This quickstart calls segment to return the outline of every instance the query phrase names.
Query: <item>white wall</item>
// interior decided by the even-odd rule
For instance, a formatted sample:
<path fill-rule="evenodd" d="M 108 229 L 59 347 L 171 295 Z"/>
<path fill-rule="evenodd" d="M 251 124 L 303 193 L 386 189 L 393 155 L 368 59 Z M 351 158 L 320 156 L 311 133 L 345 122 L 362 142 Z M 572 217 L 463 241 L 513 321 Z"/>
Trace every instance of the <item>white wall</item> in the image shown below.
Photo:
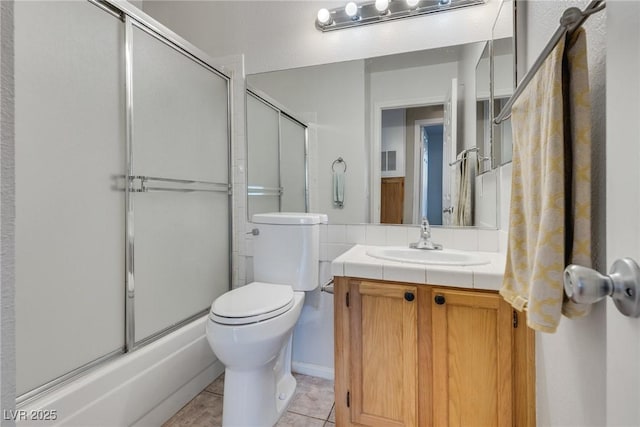
<path fill-rule="evenodd" d="M 607 109 L 613 112 L 607 119 L 607 213 L 607 265 L 611 265 L 615 259 L 630 257 L 640 261 L 640 171 L 638 167 L 640 160 L 640 78 L 640 27 L 640 3 L 627 1 L 608 1 L 607 6 L 608 23 L 607 40 Z M 640 350 L 640 320 L 622 316 L 609 299 L 607 303 L 607 426 L 635 426 L 640 425 Z"/>
<path fill-rule="evenodd" d="M 538 333 L 536 342 L 537 386 L 537 423 L 542 426 L 606 426 L 605 410 L 606 394 L 605 362 L 606 322 L 604 305 L 599 303 L 588 317 L 578 320 L 570 320 L 563 318 L 557 332 L 553 334 Z M 585 25 L 587 35 L 593 123 L 592 133 L 594 149 L 594 174 L 592 178 L 594 189 L 593 202 L 596 207 L 592 221 L 597 230 L 594 240 L 598 260 L 604 261 L 603 244 L 604 240 L 604 176 L 602 172 L 605 146 L 604 126 L 605 108 L 604 102 L 605 70 L 605 13 L 599 13 L 589 19 Z M 519 2 L 518 13 L 524 13 L 526 26 L 518 35 L 525 38 L 526 56 L 518 56 L 528 69 L 558 26 L 558 19 L 566 8 L 573 6 L 583 8 L 588 4 L 587 0 L 555 2 L 537 1 Z"/>
<path fill-rule="evenodd" d="M 314 24 L 317 11 L 324 6 L 329 8 L 343 6 L 345 2 L 303 1 L 167 1 L 147 0 L 143 2 L 145 11 L 213 56 L 241 53 L 246 54 L 246 69 L 248 74 L 267 71 L 372 57 L 404 52 L 456 45 L 489 39 L 499 4 L 499 0 L 489 0 L 483 5 L 459 9 L 443 13 L 338 31 L 323 33 L 317 30 Z"/>
<path fill-rule="evenodd" d="M 456 61 L 439 64 L 405 68 L 398 64 L 398 69 L 386 71 L 371 72 L 369 85 L 370 107 L 381 105 L 385 106 L 390 105 L 415 106 L 423 104 L 427 101 L 434 104 L 443 103 L 451 83 L 451 79 L 457 77 L 458 65 Z"/>
<path fill-rule="evenodd" d="M 1 1 L 0 6 L 0 133 L 0 183 L 2 190 L 0 194 L 0 276 L 1 280 L 0 289 L 0 410 L 15 410 L 16 381 L 15 368 L 15 213 L 15 146 L 14 123 L 14 75 L 13 68 L 14 42 L 13 1 Z M 1 420 L 0 425 L 8 427 L 15 425 L 12 421 Z"/>

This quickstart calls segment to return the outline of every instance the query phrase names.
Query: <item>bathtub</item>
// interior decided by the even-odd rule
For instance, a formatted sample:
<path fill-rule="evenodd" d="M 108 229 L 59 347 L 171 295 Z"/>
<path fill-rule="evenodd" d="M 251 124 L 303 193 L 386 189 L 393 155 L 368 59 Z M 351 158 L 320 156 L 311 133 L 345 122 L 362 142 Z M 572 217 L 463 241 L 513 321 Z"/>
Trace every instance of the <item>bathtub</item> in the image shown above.
<path fill-rule="evenodd" d="M 206 315 L 159 339 L 133 352 L 125 354 L 18 408 L 17 426 L 110 426 L 159 426 L 166 421 L 224 371 L 224 367 L 215 357 L 205 337 L 205 326 L 207 319 Z M 42 421 L 20 421 L 20 415 L 33 414 L 48 414 L 50 419 Z"/>

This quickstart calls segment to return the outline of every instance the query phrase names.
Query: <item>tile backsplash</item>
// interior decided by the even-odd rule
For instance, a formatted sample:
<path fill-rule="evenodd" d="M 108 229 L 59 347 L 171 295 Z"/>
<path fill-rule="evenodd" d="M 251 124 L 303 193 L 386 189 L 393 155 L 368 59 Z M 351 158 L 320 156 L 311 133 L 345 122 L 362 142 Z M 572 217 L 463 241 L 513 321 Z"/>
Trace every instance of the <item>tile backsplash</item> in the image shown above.
<path fill-rule="evenodd" d="M 348 250 L 356 244 L 391 246 L 406 246 L 418 240 L 420 235 L 420 226 L 381 225 L 365 224 L 346 225 L 342 224 L 320 225 L 320 259 L 322 263 L 328 263 Z M 470 228 L 445 228 L 435 227 L 431 229 L 433 242 L 442 244 L 444 248 L 473 251 L 497 252 L 506 250 L 506 231 Z M 250 282 L 253 278 L 252 270 L 253 244 L 253 235 L 242 235 L 243 244 L 238 249 L 244 259 L 239 264 L 236 286 Z"/>
<path fill-rule="evenodd" d="M 321 225 L 321 261 L 331 261 L 357 244 L 392 246 L 406 246 L 418 240 L 420 235 L 420 226 L 368 225 L 330 225 Z M 432 232 L 432 241 L 443 244 L 445 248 L 462 250 L 496 252 L 500 250 L 501 237 L 499 230 L 492 230 L 469 228 L 445 228 L 433 227 Z"/>

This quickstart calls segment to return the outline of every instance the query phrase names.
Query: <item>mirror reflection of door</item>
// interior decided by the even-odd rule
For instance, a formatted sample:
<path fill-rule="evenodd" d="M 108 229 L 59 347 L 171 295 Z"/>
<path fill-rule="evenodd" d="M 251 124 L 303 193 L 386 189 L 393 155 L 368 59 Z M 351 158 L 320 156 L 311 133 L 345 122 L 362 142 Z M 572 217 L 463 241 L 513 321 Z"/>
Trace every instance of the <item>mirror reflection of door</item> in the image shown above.
<path fill-rule="evenodd" d="M 421 161 L 419 165 L 421 177 L 421 190 L 419 196 L 420 203 L 415 205 L 419 208 L 414 218 L 414 222 L 419 222 L 421 218 L 427 218 L 431 225 L 443 225 L 443 194 L 442 190 L 443 172 L 448 173 L 447 169 L 443 169 L 443 120 L 435 120 L 425 121 L 432 123 L 420 126 L 420 130 L 421 140 L 419 146 L 421 150 Z"/>
<path fill-rule="evenodd" d="M 381 148 L 381 223 L 396 224 L 419 224 L 422 217 L 427 217 L 433 225 L 442 225 L 443 173 L 443 135 L 444 111 L 443 104 L 435 105 L 387 109 L 382 111 Z"/>

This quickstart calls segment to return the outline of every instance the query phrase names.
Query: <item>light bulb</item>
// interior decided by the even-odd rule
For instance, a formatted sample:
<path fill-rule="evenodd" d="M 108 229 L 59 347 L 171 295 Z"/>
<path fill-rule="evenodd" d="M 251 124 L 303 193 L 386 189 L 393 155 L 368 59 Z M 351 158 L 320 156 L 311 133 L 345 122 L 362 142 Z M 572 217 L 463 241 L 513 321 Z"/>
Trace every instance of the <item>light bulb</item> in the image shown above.
<path fill-rule="evenodd" d="M 381 13 L 385 13 L 388 9 L 389 4 L 389 0 L 376 0 L 375 3 L 375 8 Z"/>
<path fill-rule="evenodd" d="M 418 4 L 420 0 L 406 0 L 407 5 L 411 8 L 415 8 Z"/>
<path fill-rule="evenodd" d="M 319 10 L 317 14 L 317 18 L 318 22 L 322 25 L 327 25 L 331 23 L 332 22 L 331 15 L 328 9 L 324 8 L 323 8 Z"/>
<path fill-rule="evenodd" d="M 351 1 L 352 2 L 347 3 L 345 7 L 345 13 L 350 17 L 353 19 L 357 17 L 358 10 L 358 6 L 355 2 Z"/>

